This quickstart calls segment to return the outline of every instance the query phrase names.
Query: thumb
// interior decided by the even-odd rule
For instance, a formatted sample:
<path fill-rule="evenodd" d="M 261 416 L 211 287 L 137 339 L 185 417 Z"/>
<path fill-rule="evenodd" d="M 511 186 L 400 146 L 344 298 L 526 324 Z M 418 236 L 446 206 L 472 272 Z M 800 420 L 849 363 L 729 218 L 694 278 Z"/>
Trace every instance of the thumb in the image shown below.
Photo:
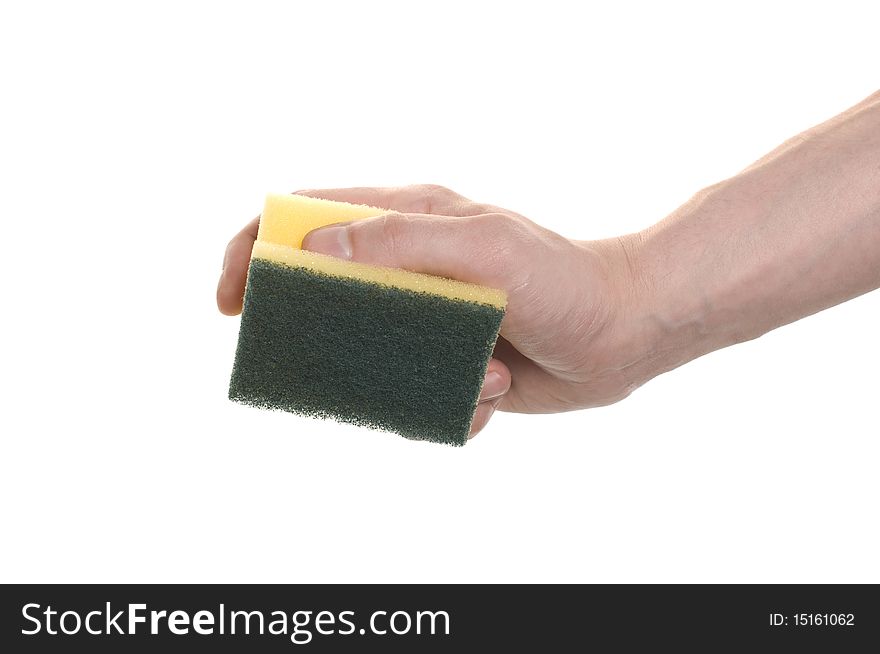
<path fill-rule="evenodd" d="M 303 241 L 303 249 L 348 260 L 424 273 L 498 288 L 510 292 L 519 282 L 513 262 L 518 261 L 523 240 L 516 237 L 516 219 L 503 214 L 484 214 L 466 217 L 453 217 L 408 213 L 390 213 L 374 218 L 326 226 L 310 232 Z"/>

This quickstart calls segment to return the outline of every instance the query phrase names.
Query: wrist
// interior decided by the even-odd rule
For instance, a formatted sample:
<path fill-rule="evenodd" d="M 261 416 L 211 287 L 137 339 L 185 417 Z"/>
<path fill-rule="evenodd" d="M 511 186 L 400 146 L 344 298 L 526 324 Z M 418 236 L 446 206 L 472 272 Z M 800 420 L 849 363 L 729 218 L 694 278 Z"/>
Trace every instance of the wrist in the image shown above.
<path fill-rule="evenodd" d="M 615 299 L 613 326 L 609 331 L 608 346 L 629 387 L 634 389 L 660 374 L 669 371 L 705 354 L 748 338 L 738 332 L 735 311 L 725 311 L 725 290 L 702 260 L 707 255 L 693 246 L 694 235 L 667 228 L 662 225 L 607 241 L 607 248 L 615 251 L 612 295 Z M 679 211 L 700 211 L 688 204 Z M 695 220 L 691 213 L 683 222 Z"/>
<path fill-rule="evenodd" d="M 630 319 L 634 342 L 642 349 L 644 381 L 713 351 L 757 337 L 771 327 L 773 307 L 762 298 L 761 287 L 775 284 L 780 268 L 772 256 L 756 255 L 755 247 L 750 247 L 752 234 L 763 221 L 756 205 L 742 200 L 750 194 L 739 179 L 733 178 L 702 191 L 660 223 L 626 238 L 630 245 L 639 292 L 635 294 Z"/>

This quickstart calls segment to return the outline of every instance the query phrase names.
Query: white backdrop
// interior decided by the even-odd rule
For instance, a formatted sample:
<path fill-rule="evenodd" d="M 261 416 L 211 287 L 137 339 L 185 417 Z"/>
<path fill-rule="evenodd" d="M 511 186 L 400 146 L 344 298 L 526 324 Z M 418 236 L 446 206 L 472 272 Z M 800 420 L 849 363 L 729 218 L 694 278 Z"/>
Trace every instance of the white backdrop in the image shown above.
<path fill-rule="evenodd" d="M 580 3 L 360 3 L 25 3 L 0 8 L 0 213 L 3 223 L 3 332 L 0 581 L 322 582 L 327 581 L 880 582 L 877 374 L 880 294 L 869 295 L 662 376 L 614 407 L 548 416 L 499 415 L 469 446 L 458 450 L 231 404 L 225 397 L 239 323 L 216 312 L 214 292 L 226 241 L 260 209 L 265 192 L 329 186 L 441 183 L 473 198 L 511 208 L 570 237 L 598 238 L 640 229 L 660 219 L 701 187 L 731 175 L 788 137 L 848 107 L 878 88 L 880 50 L 871 3 L 821 3 L 614 3 L 590 10 Z"/>

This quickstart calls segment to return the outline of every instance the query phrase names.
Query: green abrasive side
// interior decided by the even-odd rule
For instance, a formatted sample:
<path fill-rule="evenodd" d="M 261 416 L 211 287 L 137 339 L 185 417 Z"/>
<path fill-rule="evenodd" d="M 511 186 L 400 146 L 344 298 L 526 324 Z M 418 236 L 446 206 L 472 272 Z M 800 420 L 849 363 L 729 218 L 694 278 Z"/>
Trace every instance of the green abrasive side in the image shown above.
<path fill-rule="evenodd" d="M 343 421 L 397 433 L 409 438 L 464 446 L 504 311 L 494 307 L 360 281 L 255 259 L 250 264 L 238 344 L 229 391 L 232 400 L 254 406 Z"/>

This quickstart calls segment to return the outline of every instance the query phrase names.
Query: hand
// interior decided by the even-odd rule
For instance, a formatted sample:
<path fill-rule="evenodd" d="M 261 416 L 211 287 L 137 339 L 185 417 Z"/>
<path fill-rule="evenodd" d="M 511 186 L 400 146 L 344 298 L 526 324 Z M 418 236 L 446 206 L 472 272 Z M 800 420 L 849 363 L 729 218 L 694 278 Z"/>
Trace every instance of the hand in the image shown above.
<path fill-rule="evenodd" d="M 304 249 L 371 264 L 400 268 L 504 289 L 508 295 L 508 306 L 472 425 L 472 435 L 485 426 L 495 409 L 529 413 L 552 412 L 603 405 L 625 398 L 640 382 L 625 373 L 630 362 L 613 343 L 623 332 L 617 327 L 626 310 L 622 304 L 635 298 L 628 239 L 583 243 L 574 242 L 539 226 L 516 213 L 493 206 L 475 203 L 445 188 L 434 186 L 412 186 L 398 189 L 362 188 L 299 192 L 312 197 L 377 206 L 391 210 L 387 215 L 347 224 L 330 226 L 310 232 L 303 244 Z M 240 312 L 250 250 L 257 234 L 257 218 L 229 243 L 217 296 L 219 309 L 230 316 Z"/>
<path fill-rule="evenodd" d="M 787 142 L 739 174 L 702 191 L 662 221 L 639 233 L 602 241 L 572 242 L 511 211 L 473 202 L 440 186 L 415 186 L 395 189 L 363 188 L 300 192 L 306 195 L 388 208 L 387 216 L 317 229 L 304 240 L 304 248 L 347 259 L 449 277 L 506 290 L 509 304 L 484 384 L 471 432 L 480 431 L 495 410 L 537 413 L 593 407 L 619 401 L 647 380 L 709 352 L 756 336 L 880 286 L 880 91 L 836 117 Z M 227 315 L 240 312 L 248 261 L 259 223 L 255 218 L 229 245 L 218 290 L 218 306 Z"/>

